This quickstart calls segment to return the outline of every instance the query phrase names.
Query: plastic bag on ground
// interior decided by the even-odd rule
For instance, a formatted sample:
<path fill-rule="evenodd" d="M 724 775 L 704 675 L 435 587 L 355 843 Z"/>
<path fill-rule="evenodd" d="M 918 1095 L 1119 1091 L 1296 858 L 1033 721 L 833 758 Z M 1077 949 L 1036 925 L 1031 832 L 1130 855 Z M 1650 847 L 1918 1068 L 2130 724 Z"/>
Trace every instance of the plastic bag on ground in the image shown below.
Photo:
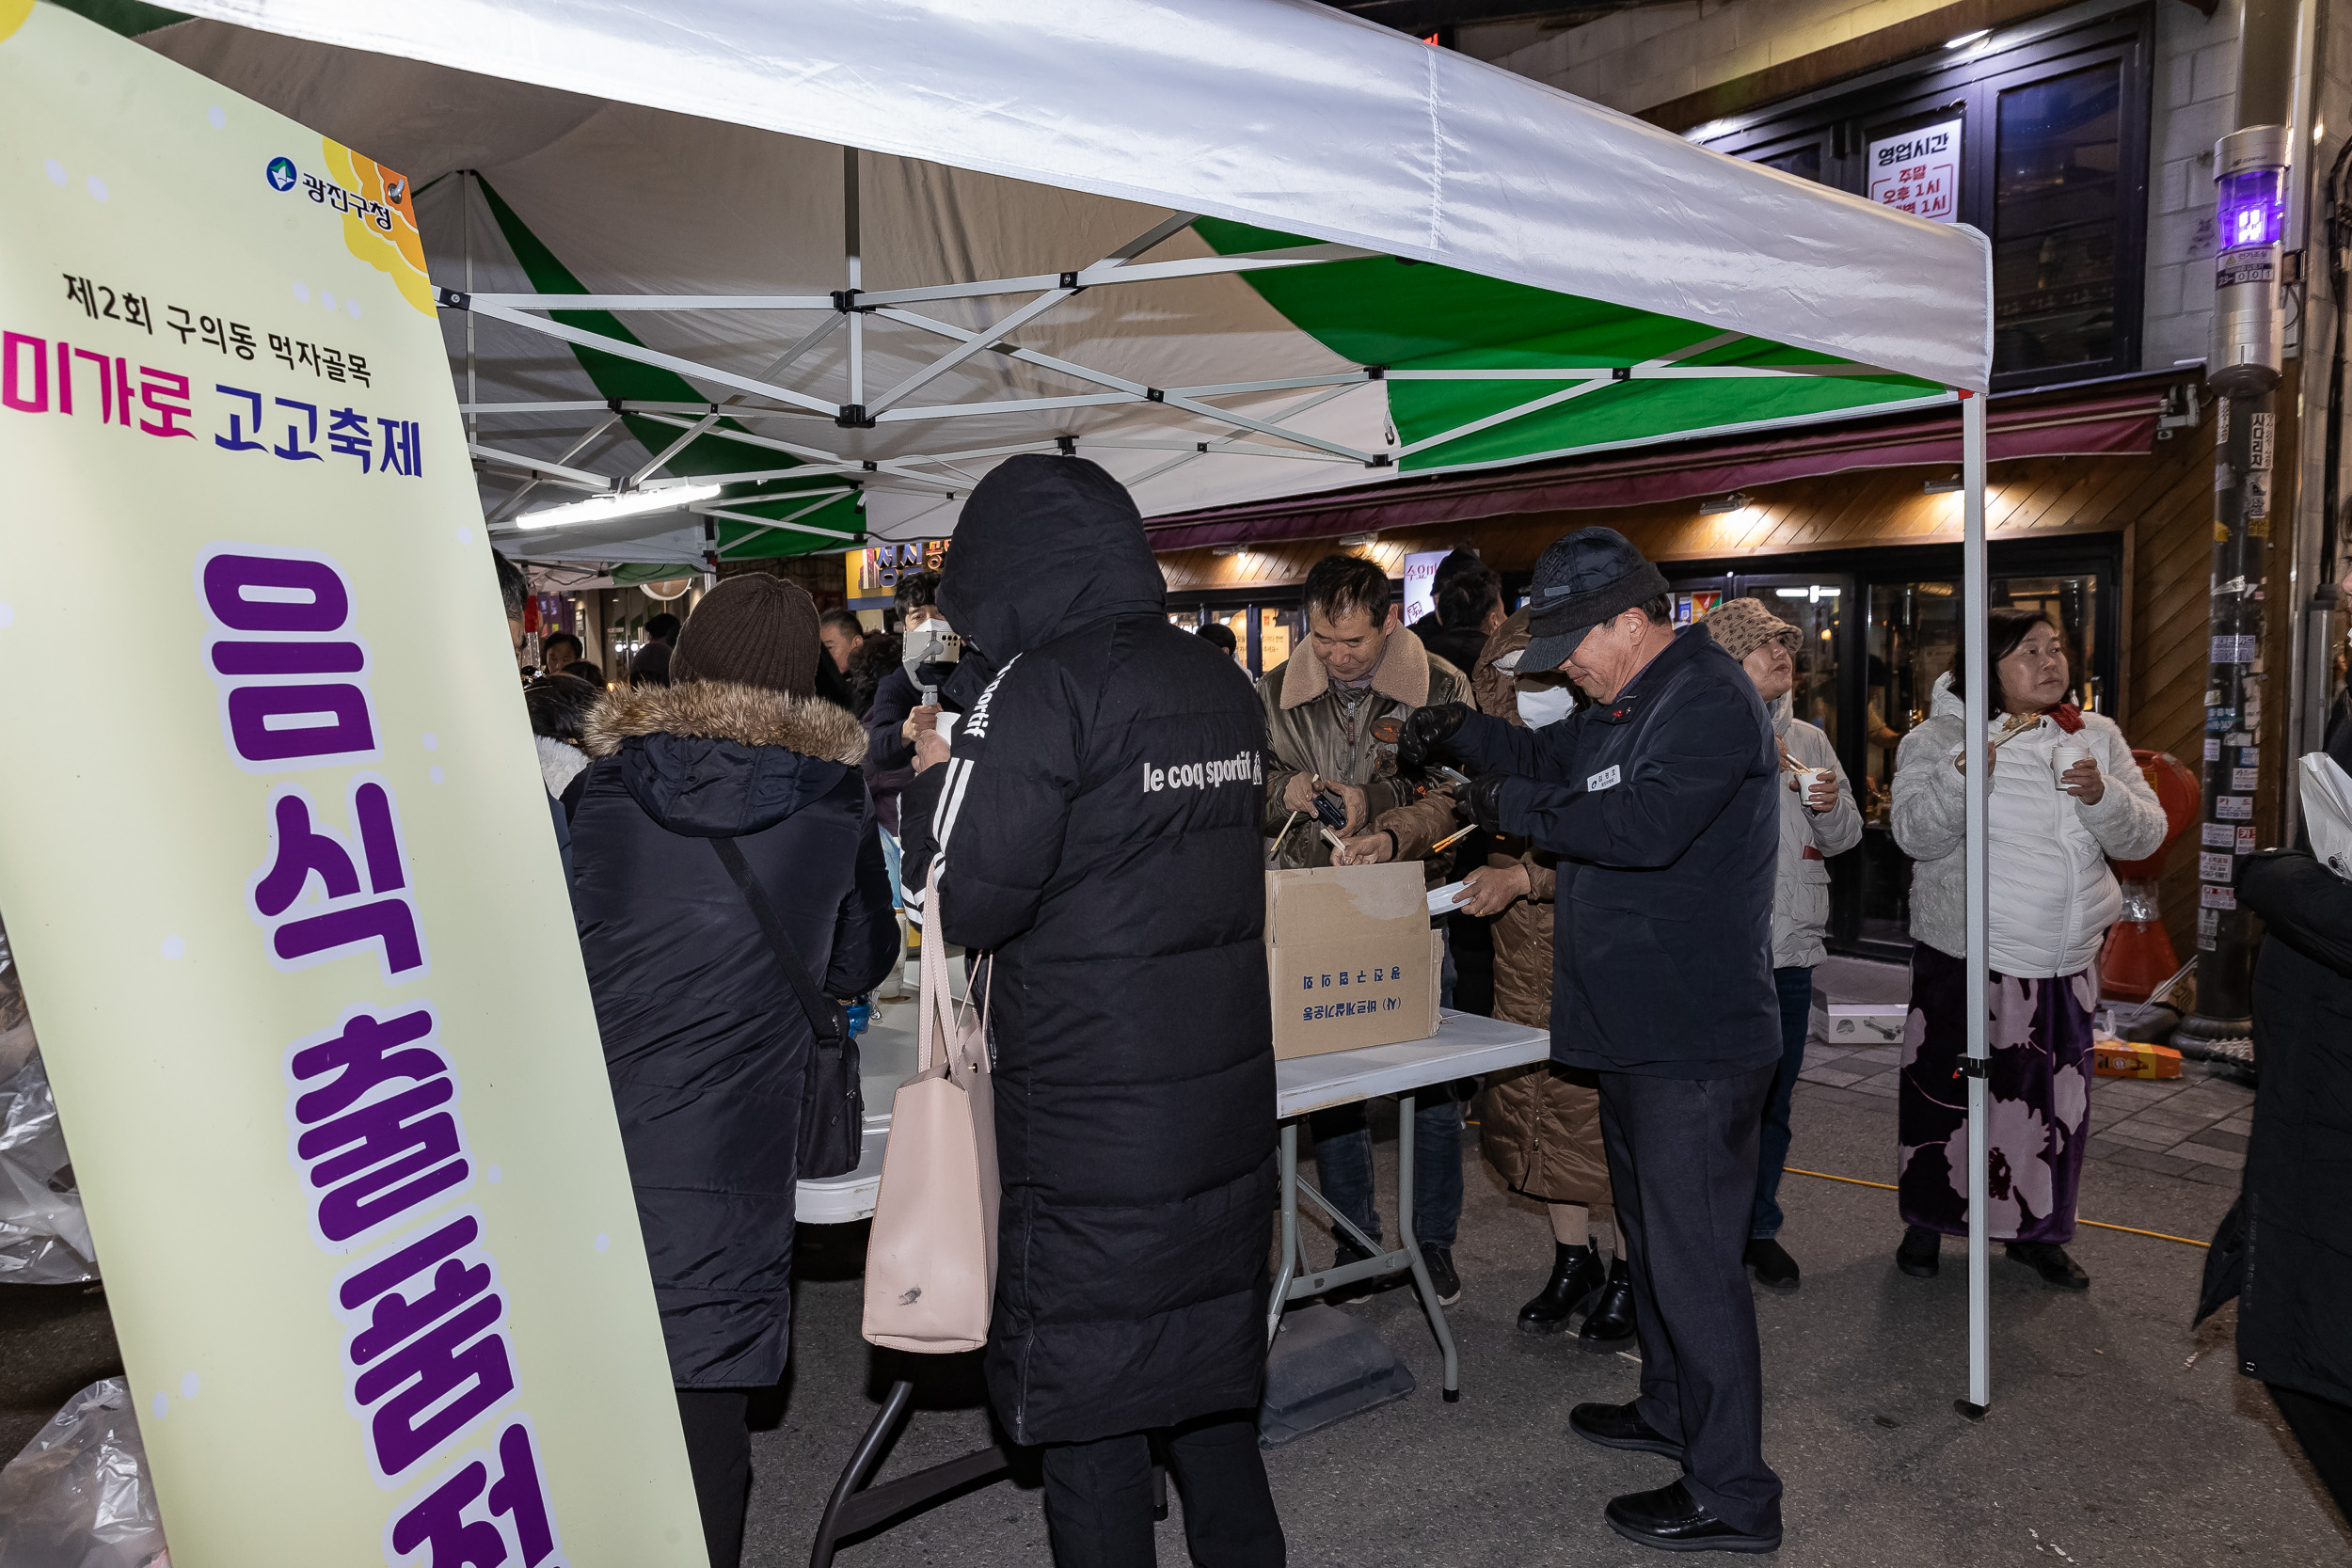
<path fill-rule="evenodd" d="M 36 1051 L 0 1087 L 0 1284 L 60 1284 L 98 1279 L 94 1248 L 41 1058 Z"/>
<path fill-rule="evenodd" d="M 110 1377 L 78 1392 L 0 1474 L 0 1568 L 168 1568 L 168 1558 L 130 1395 L 124 1379 Z"/>

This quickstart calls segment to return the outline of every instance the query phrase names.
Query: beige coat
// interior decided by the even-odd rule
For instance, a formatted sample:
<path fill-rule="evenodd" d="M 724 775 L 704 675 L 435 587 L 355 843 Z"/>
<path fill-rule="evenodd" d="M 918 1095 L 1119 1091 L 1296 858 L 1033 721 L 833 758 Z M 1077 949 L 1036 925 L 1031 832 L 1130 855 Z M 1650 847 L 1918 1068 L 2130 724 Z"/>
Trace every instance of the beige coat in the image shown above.
<path fill-rule="evenodd" d="M 1331 853 L 1311 813 L 1303 815 L 1284 832 L 1291 811 L 1281 803 L 1291 779 L 1302 771 L 1365 789 L 1369 824 L 1397 833 L 1397 862 L 1420 859 L 1456 825 L 1452 798 L 1439 792 L 1419 797 L 1394 776 L 1394 745 L 1381 745 L 1370 734 L 1377 719 L 1437 704 L 1473 701 L 1469 679 L 1454 666 L 1430 653 L 1411 631 L 1401 626 L 1390 631 L 1351 744 L 1340 702 L 1310 640 L 1303 640 L 1291 658 L 1262 677 L 1257 687 L 1267 720 L 1266 836 L 1282 833 L 1278 864 L 1285 868 L 1329 865 Z"/>
<path fill-rule="evenodd" d="M 1604 1223 L 1613 1220 L 1611 1184 L 1601 1138 L 1597 1090 L 1592 1076 L 1549 1063 L 1490 1080 L 1478 1106 L 1482 1148 L 1512 1189 L 1549 1202 L 1583 1203 Z M 1506 1021 L 1539 1027 L 1549 1026 L 1552 985 L 1555 874 L 1550 858 L 1520 839 L 1507 839 L 1487 863 L 1499 866 L 1524 865 L 1532 894 L 1509 906 L 1493 921 L 1495 1015 Z M 1529 642 L 1527 614 L 1523 610 L 1499 627 L 1482 651 L 1471 681 L 1480 710 L 1522 727 L 1513 679 L 1494 667 L 1494 661 Z"/>

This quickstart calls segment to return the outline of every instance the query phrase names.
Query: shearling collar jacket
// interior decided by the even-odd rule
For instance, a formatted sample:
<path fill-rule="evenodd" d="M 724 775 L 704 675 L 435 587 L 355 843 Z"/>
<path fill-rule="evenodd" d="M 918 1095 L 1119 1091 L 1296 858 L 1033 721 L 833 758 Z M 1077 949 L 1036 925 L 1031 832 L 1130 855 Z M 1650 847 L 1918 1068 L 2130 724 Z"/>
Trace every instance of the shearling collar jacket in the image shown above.
<path fill-rule="evenodd" d="M 733 836 L 764 831 L 834 785 L 843 768 L 856 768 L 867 750 L 865 730 L 850 714 L 818 698 L 790 696 L 762 688 L 718 682 L 692 681 L 616 692 L 594 711 L 582 728 L 582 748 L 591 758 L 620 757 L 623 784 L 647 815 L 670 832 L 693 836 Z"/>
<path fill-rule="evenodd" d="M 1368 823 L 1397 832 L 1399 860 L 1419 858 L 1433 836 L 1442 838 L 1453 819 L 1450 803 L 1417 798 L 1394 780 L 1394 746 L 1376 743 L 1371 732 L 1376 720 L 1438 703 L 1473 703 L 1470 680 L 1458 668 L 1430 653 L 1408 628 L 1391 629 L 1369 689 L 1357 705 L 1353 723 L 1310 639 L 1302 639 L 1291 658 L 1261 678 L 1258 689 L 1267 728 L 1265 834 L 1280 834 L 1292 813 L 1281 803 L 1291 777 L 1303 771 L 1366 789 Z M 1282 837 L 1279 863 L 1285 867 L 1330 864 L 1328 845 L 1313 826 L 1302 818 Z"/>

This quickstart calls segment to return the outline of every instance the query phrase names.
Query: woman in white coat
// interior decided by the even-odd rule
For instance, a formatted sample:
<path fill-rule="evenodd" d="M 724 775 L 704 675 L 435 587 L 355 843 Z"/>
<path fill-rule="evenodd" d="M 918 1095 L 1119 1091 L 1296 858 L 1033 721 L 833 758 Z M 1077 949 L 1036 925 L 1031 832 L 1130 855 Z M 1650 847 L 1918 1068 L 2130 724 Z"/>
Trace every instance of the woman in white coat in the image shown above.
<path fill-rule="evenodd" d="M 1996 740 L 2013 718 L 2026 721 L 1993 751 L 1989 816 L 1989 1234 L 2057 1289 L 2087 1290 L 2090 1279 L 2063 1250 L 2074 1234 L 2091 1078 L 2097 953 L 2121 907 L 2121 889 L 2106 861 L 2143 858 L 2164 840 L 2167 819 L 2116 723 L 2073 706 L 2067 653 L 2058 631 L 2042 613 L 2005 606 L 1992 610 L 1987 629 Z M 1929 719 L 1901 741 L 1893 783 L 1892 825 L 1897 843 L 1913 858 L 1913 989 L 1899 1085 L 1899 1186 L 1905 1234 L 1896 1256 L 1904 1274 L 1934 1275 L 1940 1237 L 1967 1231 L 1966 1080 L 1958 1071 L 1965 1047 L 1965 784 L 1963 661 L 1957 649 L 1951 673 L 1938 681 Z"/>

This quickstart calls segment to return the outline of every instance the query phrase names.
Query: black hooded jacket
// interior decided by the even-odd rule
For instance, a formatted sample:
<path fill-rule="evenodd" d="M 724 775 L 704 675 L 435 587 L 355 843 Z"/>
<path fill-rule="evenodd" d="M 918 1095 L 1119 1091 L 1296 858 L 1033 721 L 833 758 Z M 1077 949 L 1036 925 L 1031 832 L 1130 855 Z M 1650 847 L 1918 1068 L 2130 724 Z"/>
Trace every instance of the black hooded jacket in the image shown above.
<path fill-rule="evenodd" d="M 997 1414 L 1019 1443 L 1079 1441 L 1169 1425 L 1203 1414 L 1255 1406 L 1263 1359 L 1269 1222 L 1276 1197 L 1275 1078 L 1263 930 L 1263 721 L 1250 682 L 1220 650 L 1166 621 L 1163 579 L 1127 493 L 1097 466 L 1080 459 L 1020 455 L 993 471 L 965 504 L 939 593 L 942 610 L 1002 673 L 967 712 L 947 764 L 925 773 L 904 798 L 913 849 L 918 802 L 936 799 L 934 875 L 907 900 L 953 942 L 995 954 L 992 994 L 997 1140 L 1003 1191 L 997 1300 L 985 1364 Z"/>
<path fill-rule="evenodd" d="M 829 996 L 855 996 L 885 976 L 899 949 L 886 871 L 859 768 L 866 738 L 855 719 L 831 703 L 738 685 L 691 681 L 616 694 L 596 711 L 582 733 L 592 762 L 572 827 L 575 912 L 675 1385 L 684 1388 L 767 1386 L 780 1377 L 787 1353 L 800 1106 L 812 1037 L 804 1014 L 742 895 L 706 839 L 736 837 L 796 951 Z"/>
<path fill-rule="evenodd" d="M 2254 972 L 2252 1038 L 2261 1071 L 2244 1183 L 2244 1276 L 2236 1340 L 2241 1369 L 2251 1377 L 2352 1406 L 2352 1214 L 2343 1196 L 2352 1179 L 2352 885 L 2308 853 L 2275 848 L 2240 860 L 2235 883 L 2239 904 L 2262 916 L 2266 929 Z"/>

